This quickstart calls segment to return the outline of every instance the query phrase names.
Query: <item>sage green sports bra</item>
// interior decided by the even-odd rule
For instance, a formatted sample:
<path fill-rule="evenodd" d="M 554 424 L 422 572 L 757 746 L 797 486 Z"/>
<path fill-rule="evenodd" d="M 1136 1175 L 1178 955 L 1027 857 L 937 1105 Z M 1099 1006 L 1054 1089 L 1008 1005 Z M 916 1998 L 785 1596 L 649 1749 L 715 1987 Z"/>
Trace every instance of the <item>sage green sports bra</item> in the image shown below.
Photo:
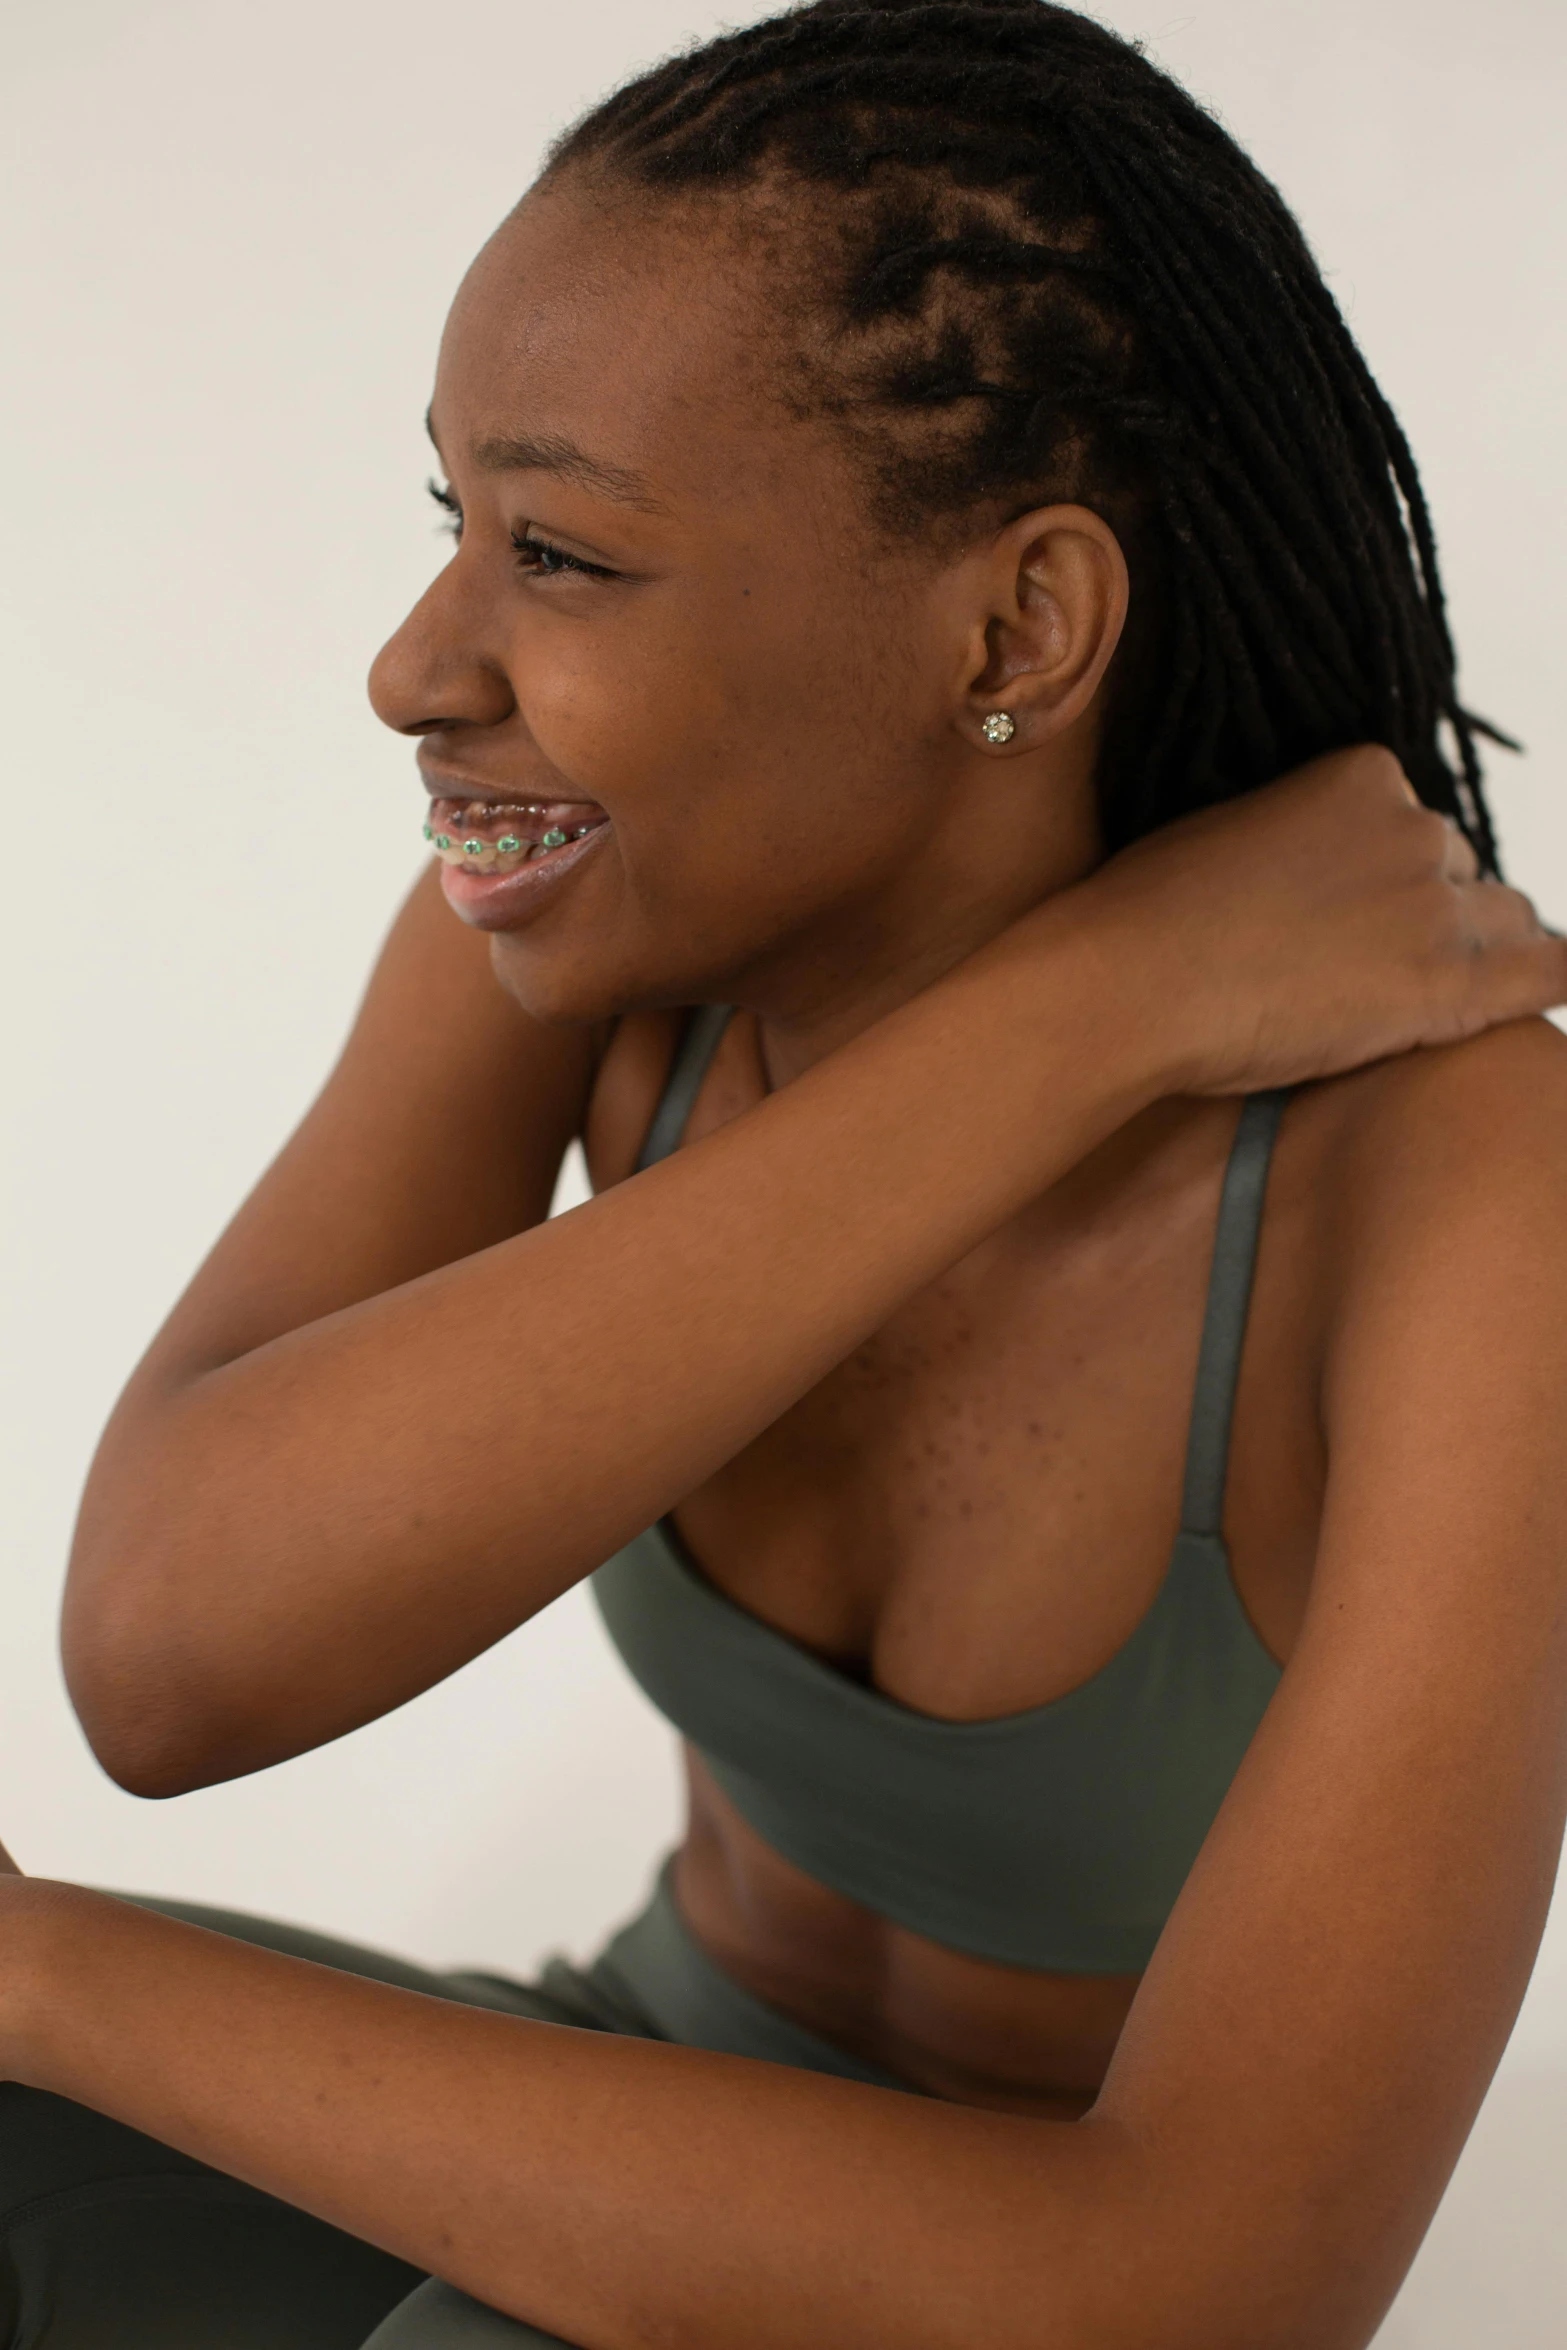
<path fill-rule="evenodd" d="M 1246 1102 L 1224 1179 L 1190 1427 L 1180 1528 L 1161 1590 L 1128 1641 L 1093 1678 L 1054 1701 L 996 1719 L 957 1723 L 926 1715 L 847 1678 L 722 1595 L 686 1553 L 667 1519 L 636 1538 L 592 1577 L 596 1599 L 612 1639 L 646 1695 L 697 1748 L 730 1800 L 764 1841 L 815 1879 L 889 1920 L 959 1951 L 1037 1971 L 1124 1975 L 1142 1970 L 1280 1678 L 1236 1594 L 1221 1528 L 1230 1428 L 1269 1162 L 1285 1096 L 1274 1092 Z M 649 1166 L 675 1149 L 730 1012 L 710 1006 L 692 1017 L 638 1165 Z"/>

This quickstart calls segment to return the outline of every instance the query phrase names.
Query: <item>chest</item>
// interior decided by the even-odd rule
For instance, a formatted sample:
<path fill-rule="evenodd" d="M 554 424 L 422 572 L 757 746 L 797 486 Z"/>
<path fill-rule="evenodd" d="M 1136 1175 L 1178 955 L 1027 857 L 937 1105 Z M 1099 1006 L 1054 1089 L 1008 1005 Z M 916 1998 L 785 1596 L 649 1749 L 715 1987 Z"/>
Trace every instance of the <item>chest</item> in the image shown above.
<path fill-rule="evenodd" d="M 1046 1703 L 1089 1680 L 1122 1648 L 1157 1596 L 1174 1548 L 1220 1191 L 1235 1110 L 1219 1103 L 1165 1111 L 1159 1132 L 1110 1152 L 909 1300 L 873 1336 L 677 1508 L 679 1537 L 708 1580 L 737 1604 L 834 1667 L 921 1712 L 956 1721 L 987 1719 Z M 1272 1655 L 1287 1658 L 1306 1605 L 1325 1471 L 1316 1407 L 1318 1243 L 1310 1191 L 1281 1147 L 1272 1173 L 1233 1420 L 1224 1522 L 1239 1600 Z M 718 1066 L 690 1121 L 692 1139 L 745 1103 L 743 1070 Z"/>
<path fill-rule="evenodd" d="M 1124 1644 L 1159 1592 L 1177 1532 L 1211 1233 L 1193 1212 L 1146 1225 L 1110 1218 L 1104 1231 L 1068 1242 L 1024 1228 L 1001 1236 L 918 1297 L 681 1507 L 676 1522 L 704 1573 L 735 1601 L 835 1666 L 921 1711 L 957 1720 L 997 1716 L 1047 1702 L 1091 1678 Z M 1324 1472 L 1313 1399 L 1310 1280 L 1278 1224 L 1258 1278 L 1234 1420 L 1225 1520 L 1238 1596 L 1265 1644 L 1281 1661 L 1292 1646 L 1306 1602 Z"/>

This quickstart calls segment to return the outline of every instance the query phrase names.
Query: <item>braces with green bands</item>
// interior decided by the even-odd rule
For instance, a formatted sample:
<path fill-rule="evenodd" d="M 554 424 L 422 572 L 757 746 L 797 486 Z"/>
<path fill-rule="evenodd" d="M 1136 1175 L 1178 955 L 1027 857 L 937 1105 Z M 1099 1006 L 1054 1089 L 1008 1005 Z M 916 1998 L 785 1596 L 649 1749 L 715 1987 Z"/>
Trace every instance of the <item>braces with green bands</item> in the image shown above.
<path fill-rule="evenodd" d="M 478 857 L 488 846 L 504 853 L 514 853 L 529 845 L 517 835 L 508 834 L 491 843 L 475 838 L 461 842 L 464 854 Z M 428 822 L 422 826 L 423 837 L 442 852 L 454 845 L 450 834 L 435 832 Z M 569 836 L 558 827 L 554 827 L 542 837 L 538 845 L 548 850 L 565 845 Z"/>

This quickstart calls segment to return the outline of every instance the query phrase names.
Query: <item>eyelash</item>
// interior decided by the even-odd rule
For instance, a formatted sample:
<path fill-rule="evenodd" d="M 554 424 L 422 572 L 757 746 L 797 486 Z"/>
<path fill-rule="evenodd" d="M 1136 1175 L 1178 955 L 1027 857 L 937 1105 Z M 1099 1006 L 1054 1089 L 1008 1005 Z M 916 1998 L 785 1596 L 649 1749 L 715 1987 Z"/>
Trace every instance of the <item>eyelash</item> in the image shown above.
<path fill-rule="evenodd" d="M 606 567 L 589 563 L 531 532 L 531 528 L 522 532 L 512 531 L 511 542 L 526 576 L 552 578 L 571 573 L 594 578 L 610 578 L 617 576 Z M 449 488 L 431 479 L 426 486 L 430 495 L 449 519 L 441 526 L 456 538 L 461 536 L 462 512 L 458 501 Z M 541 559 L 536 568 L 522 565 L 520 559 L 526 556 Z"/>

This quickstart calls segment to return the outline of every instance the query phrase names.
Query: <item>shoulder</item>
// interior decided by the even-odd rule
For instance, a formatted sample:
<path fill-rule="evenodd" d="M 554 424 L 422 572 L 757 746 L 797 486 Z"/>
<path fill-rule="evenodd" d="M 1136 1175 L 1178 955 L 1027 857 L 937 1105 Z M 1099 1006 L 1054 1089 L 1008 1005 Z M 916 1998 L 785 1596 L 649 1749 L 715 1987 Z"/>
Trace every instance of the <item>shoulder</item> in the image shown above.
<path fill-rule="evenodd" d="M 1292 1110 L 1304 1171 L 1313 1183 L 1346 1271 L 1363 1257 L 1428 1242 L 1434 1228 L 1471 1237 L 1562 1238 L 1567 1207 L 1567 1037 L 1542 1018 L 1507 1024 L 1460 1045 L 1411 1053 L 1309 1090 Z"/>
<path fill-rule="evenodd" d="M 1423 1417 L 1429 1436 L 1441 1425 L 1458 1454 L 1472 1456 L 1484 1425 L 1498 1441 L 1502 1423 L 1554 1446 L 1567 1386 L 1567 1040 L 1544 1020 L 1530 1019 L 1454 1047 L 1415 1053 L 1316 1088 L 1299 1098 L 1291 1175 L 1305 1214 L 1322 1318 L 1321 1409 L 1330 1454 L 1352 1428 L 1358 1445 L 1373 1421 L 1385 1429 Z M 1439 1464 L 1424 1440 L 1425 1472 L 1441 1483 L 1459 1459 Z"/>

